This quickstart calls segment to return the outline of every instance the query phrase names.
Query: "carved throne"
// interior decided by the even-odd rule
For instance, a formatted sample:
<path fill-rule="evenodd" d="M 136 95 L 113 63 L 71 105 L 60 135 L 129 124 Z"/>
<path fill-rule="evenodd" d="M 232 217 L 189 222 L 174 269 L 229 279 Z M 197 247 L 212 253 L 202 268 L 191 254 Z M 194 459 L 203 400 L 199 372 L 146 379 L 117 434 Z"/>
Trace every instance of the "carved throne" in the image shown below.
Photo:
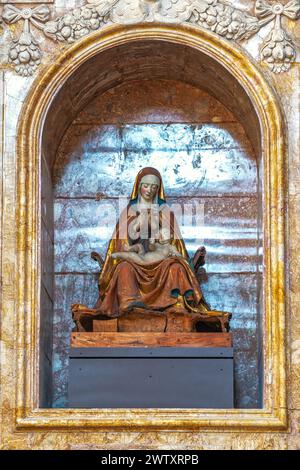
<path fill-rule="evenodd" d="M 115 319 L 109 319 L 102 317 L 96 313 L 94 309 L 86 309 L 83 307 L 78 311 L 73 314 L 73 319 L 76 325 L 73 332 L 115 333 L 119 332 L 124 333 L 141 333 L 148 345 L 152 343 L 158 335 L 161 342 L 161 334 L 163 334 L 163 340 L 167 340 L 167 337 L 175 337 L 174 333 L 193 333 L 198 338 L 200 332 L 212 333 L 213 332 L 220 332 L 225 333 L 229 331 L 229 323 L 231 316 L 229 313 L 209 310 L 200 313 L 197 311 L 186 314 L 186 311 L 183 297 L 179 296 L 178 300 L 176 313 L 170 309 L 168 312 L 161 312 L 136 308 L 127 314 Z M 198 248 L 192 260 L 196 274 L 200 268 L 205 265 L 206 248 L 203 246 Z M 103 268 L 104 261 L 99 253 L 95 252 L 91 252 L 91 258 L 99 264 L 100 270 Z M 178 306 L 182 306 L 182 313 L 178 313 Z M 178 344 L 178 337 L 174 340 Z"/>

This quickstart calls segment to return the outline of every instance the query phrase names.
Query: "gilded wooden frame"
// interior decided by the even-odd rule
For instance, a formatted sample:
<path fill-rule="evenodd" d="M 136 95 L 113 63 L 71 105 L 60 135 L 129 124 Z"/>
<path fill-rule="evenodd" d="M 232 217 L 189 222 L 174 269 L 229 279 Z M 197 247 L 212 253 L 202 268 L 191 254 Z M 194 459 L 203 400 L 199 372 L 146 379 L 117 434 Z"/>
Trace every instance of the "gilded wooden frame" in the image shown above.
<path fill-rule="evenodd" d="M 17 185 L 18 235 L 17 323 L 18 327 L 14 340 L 16 356 L 16 402 L 15 425 L 17 430 L 30 430 L 127 429 L 167 429 L 250 430 L 262 431 L 286 428 L 285 353 L 284 205 L 284 183 L 285 125 L 276 96 L 261 71 L 241 48 L 205 30 L 185 25 L 167 25 L 146 23 L 141 25 L 121 26 L 110 26 L 83 39 L 63 53 L 56 62 L 40 74 L 31 90 L 23 109 L 18 131 L 18 181 Z M 38 405 L 39 352 L 38 348 L 39 326 L 39 250 L 40 178 L 39 174 L 41 147 L 41 128 L 50 103 L 59 88 L 78 66 L 99 52 L 117 45 L 146 38 L 163 40 L 188 46 L 210 55 L 231 73 L 244 88 L 251 100 L 259 118 L 263 140 L 264 184 L 263 212 L 264 222 L 264 404 L 262 409 L 237 409 L 225 410 L 191 409 L 41 409 Z"/>

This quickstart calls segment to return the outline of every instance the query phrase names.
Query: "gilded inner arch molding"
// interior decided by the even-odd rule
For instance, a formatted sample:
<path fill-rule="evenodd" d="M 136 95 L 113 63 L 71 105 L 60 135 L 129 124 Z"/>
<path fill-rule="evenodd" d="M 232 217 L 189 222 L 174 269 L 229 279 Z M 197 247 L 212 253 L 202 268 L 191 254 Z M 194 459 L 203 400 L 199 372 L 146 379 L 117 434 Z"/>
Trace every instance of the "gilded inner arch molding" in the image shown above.
<path fill-rule="evenodd" d="M 50 9 L 46 4 L 33 7 L 20 8 L 11 4 L 5 5 L 2 12 L 3 22 L 8 25 L 13 25 L 20 21 L 24 22 L 20 35 L 14 38 L 8 53 L 8 61 L 15 69 L 18 74 L 25 76 L 32 75 L 42 60 L 42 50 L 32 31 L 33 27 L 41 30 L 46 37 L 54 41 L 69 44 L 78 40 L 82 37 L 111 24 L 137 24 L 146 22 L 167 23 L 184 23 L 191 24 L 195 27 L 209 30 L 221 37 L 238 42 L 245 41 L 259 32 L 262 28 L 271 22 L 272 27 L 259 45 L 260 61 L 268 66 L 274 73 L 278 73 L 287 71 L 296 58 L 296 48 L 291 38 L 283 25 L 283 20 L 296 21 L 300 16 L 300 0 L 292 0 L 284 4 L 280 2 L 270 2 L 266 0 L 256 0 L 252 14 L 227 3 L 217 0 L 87 0 L 85 5 L 66 12 L 60 16 L 52 18 Z"/>
<path fill-rule="evenodd" d="M 128 427 L 133 428 L 218 428 L 277 429 L 286 427 L 284 315 L 284 190 L 283 175 L 285 146 L 284 125 L 279 105 L 275 96 L 263 75 L 240 49 L 206 30 L 196 29 L 187 25 L 157 25 L 150 23 L 141 25 L 115 26 L 88 36 L 69 48 L 34 84 L 24 105 L 18 133 L 18 206 L 19 239 L 18 268 L 18 344 L 22 346 L 18 350 L 17 390 L 25 392 L 17 394 L 17 428 L 38 428 L 50 429 L 62 427 L 77 428 L 93 427 L 110 428 Z M 39 345 L 39 310 L 38 285 L 40 278 L 39 216 L 40 208 L 40 175 L 36 170 L 40 164 L 43 126 L 56 121 L 49 111 L 62 88 L 85 69 L 88 74 L 91 62 L 99 54 L 110 54 L 118 47 L 159 41 L 189 50 L 215 63 L 216 70 L 231 78 L 234 88 L 243 90 L 256 114 L 262 142 L 263 201 L 264 253 L 264 298 L 263 302 L 264 320 L 264 409 L 246 410 L 127 410 L 113 409 L 92 410 L 39 409 L 38 349 Z M 91 97 L 87 89 L 82 95 L 82 99 Z M 260 152 L 259 141 L 256 152 Z M 78 106 L 83 105 L 79 99 Z"/>

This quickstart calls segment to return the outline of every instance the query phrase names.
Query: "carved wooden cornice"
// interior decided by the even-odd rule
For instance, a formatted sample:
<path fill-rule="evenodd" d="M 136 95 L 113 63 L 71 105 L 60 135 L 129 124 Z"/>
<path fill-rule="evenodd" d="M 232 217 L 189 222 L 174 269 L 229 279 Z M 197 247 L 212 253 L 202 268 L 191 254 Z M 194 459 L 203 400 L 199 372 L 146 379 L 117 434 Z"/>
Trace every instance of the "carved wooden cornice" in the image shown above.
<path fill-rule="evenodd" d="M 275 73 L 287 71 L 296 58 L 296 48 L 282 25 L 282 16 L 295 21 L 300 17 L 300 0 L 292 0 L 285 4 L 278 3 L 272 4 L 265 0 L 256 0 L 253 16 L 219 0 L 87 0 L 86 4 L 82 7 L 73 9 L 54 19 L 50 20 L 50 8 L 46 5 L 40 5 L 33 8 L 19 8 L 11 4 L 7 4 L 3 7 L 2 18 L 6 24 L 12 24 L 20 21 L 24 22 L 22 33 L 18 38 L 14 39 L 10 47 L 8 61 L 15 69 L 18 74 L 25 76 L 32 75 L 41 61 L 42 51 L 31 30 L 32 26 L 41 30 L 50 39 L 70 44 L 83 37 L 110 24 L 130 24 L 146 22 L 175 23 L 189 23 L 201 28 L 207 29 L 229 40 L 242 41 L 254 36 L 262 27 L 271 22 L 273 23 L 271 30 L 260 46 L 260 60 L 265 63 Z"/>

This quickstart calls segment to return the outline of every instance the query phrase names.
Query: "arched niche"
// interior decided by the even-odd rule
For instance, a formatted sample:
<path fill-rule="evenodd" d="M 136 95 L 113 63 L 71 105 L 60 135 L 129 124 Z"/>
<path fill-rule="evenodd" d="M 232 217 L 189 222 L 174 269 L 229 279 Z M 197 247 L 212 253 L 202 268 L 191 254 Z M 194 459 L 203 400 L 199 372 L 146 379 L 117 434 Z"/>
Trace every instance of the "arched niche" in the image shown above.
<path fill-rule="evenodd" d="M 120 204 L 124 204 L 131 191 L 133 182 L 138 171 L 145 166 L 156 167 L 162 175 L 168 202 L 175 212 L 191 260 L 200 245 L 204 244 L 207 251 L 206 266 L 198 271 L 198 279 L 206 299 L 214 309 L 232 312 L 231 330 L 233 334 L 235 354 L 235 406 L 252 408 L 260 406 L 260 369 L 259 358 L 261 317 L 259 295 L 261 288 L 262 257 L 259 253 L 261 196 L 258 185 L 258 164 L 251 142 L 239 120 L 211 94 L 178 80 L 141 79 L 124 82 L 94 97 L 77 115 L 64 134 L 51 170 L 53 193 L 54 215 L 54 277 L 55 285 L 53 297 L 53 367 L 55 371 L 53 387 L 53 406 L 67 405 L 68 357 L 72 322 L 69 305 L 79 302 L 93 306 L 98 298 L 98 264 L 91 259 L 90 253 L 95 250 L 104 258 L 118 217 Z"/>
<path fill-rule="evenodd" d="M 37 285 L 48 283 L 48 294 L 53 288 L 53 265 L 41 261 L 51 257 L 51 248 L 47 254 L 40 236 L 44 218 L 49 236 L 53 238 L 51 188 L 46 181 L 50 181 L 57 151 L 66 131 L 81 110 L 98 95 L 119 85 L 135 80 L 175 80 L 203 90 L 224 105 L 241 123 L 251 143 L 257 164 L 258 192 L 262 197 L 258 214 L 258 230 L 263 250 L 263 280 L 259 305 L 263 326 L 262 339 L 265 351 L 263 373 L 264 377 L 270 367 L 269 352 L 272 347 L 277 349 L 272 387 L 264 382 L 263 407 L 279 410 L 278 406 L 284 399 L 282 384 L 283 372 L 279 366 L 282 362 L 283 290 L 283 231 L 282 210 L 283 206 L 281 173 L 283 162 L 284 139 L 280 110 L 272 91 L 262 76 L 243 52 L 216 38 L 210 33 L 179 26 L 144 25 L 140 27 L 113 28 L 103 32 L 100 41 L 96 33 L 65 53 L 61 60 L 43 76 L 38 97 L 37 90 L 33 90 L 23 114 L 20 132 L 20 205 L 24 203 L 32 210 L 26 213 L 20 212 L 20 221 L 28 220 L 25 230 L 20 233 L 20 239 L 33 236 L 36 243 L 28 250 L 21 250 L 20 263 L 29 278 L 36 280 L 36 285 L 31 285 L 33 292 L 21 285 L 20 298 L 34 298 L 31 324 L 36 334 L 36 349 L 40 343 L 40 380 L 36 374 L 33 384 L 39 392 L 41 406 L 49 406 L 51 398 L 42 390 L 51 390 L 47 380 L 50 376 L 50 354 L 47 346 L 52 344 L 51 317 L 42 311 L 43 297 L 39 298 Z M 272 392 L 275 383 L 280 386 L 280 394 L 276 396 Z M 30 162 L 24 160 L 25 150 L 31 150 Z M 25 261 L 30 253 L 35 253 L 30 264 Z M 41 175 L 34 172 L 41 163 Z M 29 199 L 29 191 L 34 191 L 35 198 Z M 35 210 L 41 206 L 41 219 Z M 282 419 L 279 411 L 273 420 Z M 100 411 L 99 419 L 107 419 Z M 27 173 L 26 186 L 23 179 Z M 276 225 L 272 218 L 276 214 Z M 270 321 L 274 325 L 271 333 Z"/>

